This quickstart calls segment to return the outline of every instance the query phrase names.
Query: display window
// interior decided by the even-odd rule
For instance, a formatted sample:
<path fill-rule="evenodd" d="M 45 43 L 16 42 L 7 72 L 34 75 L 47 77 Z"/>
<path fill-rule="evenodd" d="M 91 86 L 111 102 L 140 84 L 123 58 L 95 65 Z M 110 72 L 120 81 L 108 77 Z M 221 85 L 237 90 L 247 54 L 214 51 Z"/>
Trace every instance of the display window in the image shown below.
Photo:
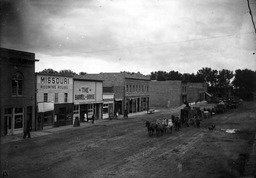
<path fill-rule="evenodd" d="M 18 129 L 23 128 L 23 116 L 24 118 L 23 113 L 23 108 L 15 108 L 15 111 L 14 116 L 15 114 L 14 119 L 14 129 Z"/>

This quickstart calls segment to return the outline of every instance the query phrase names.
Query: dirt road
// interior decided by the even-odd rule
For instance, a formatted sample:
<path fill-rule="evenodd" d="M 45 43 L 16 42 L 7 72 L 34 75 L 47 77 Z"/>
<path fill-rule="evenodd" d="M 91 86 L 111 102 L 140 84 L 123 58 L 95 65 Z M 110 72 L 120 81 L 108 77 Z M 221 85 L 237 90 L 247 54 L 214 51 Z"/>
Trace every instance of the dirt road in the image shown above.
<path fill-rule="evenodd" d="M 184 127 L 178 132 L 167 133 L 161 137 L 148 137 L 145 125 L 145 119 L 152 120 L 157 118 L 170 117 L 170 111 L 166 110 L 153 114 L 147 115 L 135 116 L 125 120 L 115 121 L 111 121 L 85 128 L 80 128 L 73 130 L 62 131 L 54 134 L 17 142 L 7 143 L 1 145 L 1 169 L 11 177 L 34 177 L 38 178 L 43 177 L 59 177 L 63 178 L 78 177 L 154 177 L 180 177 L 184 178 L 203 177 L 238 177 L 242 174 L 249 176 L 256 175 L 255 167 L 252 165 L 256 162 L 252 161 L 254 139 L 256 130 L 256 102 L 247 102 L 237 109 L 231 110 L 223 114 L 219 115 L 203 120 L 200 128 L 190 127 Z M 233 134 L 225 132 L 225 129 L 238 129 L 238 132 Z M 217 128 L 211 131 L 207 128 L 214 122 Z"/>

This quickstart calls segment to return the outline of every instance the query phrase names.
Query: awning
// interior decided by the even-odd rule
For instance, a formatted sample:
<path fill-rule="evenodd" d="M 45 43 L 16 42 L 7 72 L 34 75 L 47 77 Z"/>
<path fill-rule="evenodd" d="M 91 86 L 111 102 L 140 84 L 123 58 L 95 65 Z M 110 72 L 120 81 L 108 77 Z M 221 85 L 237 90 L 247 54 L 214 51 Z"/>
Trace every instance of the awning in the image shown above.
<path fill-rule="evenodd" d="M 53 111 L 54 109 L 54 103 L 52 102 L 45 102 L 41 103 L 38 103 L 38 112 L 42 112 Z"/>
<path fill-rule="evenodd" d="M 213 96 L 207 92 L 205 92 L 206 94 L 207 95 L 211 97 Z"/>
<path fill-rule="evenodd" d="M 115 98 L 115 101 L 122 101 L 124 99 L 119 99 Z"/>

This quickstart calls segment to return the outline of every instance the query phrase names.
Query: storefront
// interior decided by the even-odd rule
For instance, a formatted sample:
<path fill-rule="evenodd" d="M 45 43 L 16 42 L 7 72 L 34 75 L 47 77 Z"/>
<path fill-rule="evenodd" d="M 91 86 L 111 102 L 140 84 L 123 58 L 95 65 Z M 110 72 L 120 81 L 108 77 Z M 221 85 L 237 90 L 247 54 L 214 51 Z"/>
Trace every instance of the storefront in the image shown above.
<path fill-rule="evenodd" d="M 149 109 L 149 95 L 148 97 L 144 96 L 146 97 L 128 97 L 126 100 L 126 106 L 128 113 L 133 113 L 138 112 L 145 111 Z"/>
<path fill-rule="evenodd" d="M 0 48 L 0 68 L 1 66 L 0 75 L 1 82 L 0 89 L 0 103 L 1 135 L 9 135 L 21 133 L 28 127 L 33 130 L 35 130 L 35 76 L 34 78 L 35 70 L 35 62 L 37 61 L 34 53 L 27 52 L 8 49 Z"/>
<path fill-rule="evenodd" d="M 129 113 L 134 113 L 148 110 L 149 108 L 149 95 L 150 97 L 149 90 L 149 81 L 150 81 L 147 77 L 137 78 L 126 77 L 125 83 L 126 81 L 125 94 L 125 108 L 128 112 Z"/>
<path fill-rule="evenodd" d="M 32 107 L 25 108 L 21 107 L 17 108 L 5 108 L 4 113 L 4 122 L 5 124 L 4 135 L 11 135 L 21 133 L 23 132 L 23 130 L 25 123 L 25 117 L 27 121 L 28 120 L 32 120 Z M 31 124 L 30 127 L 32 126 Z M 26 115 L 25 113 L 26 111 Z"/>
<path fill-rule="evenodd" d="M 114 94 L 112 93 L 104 93 L 103 96 L 103 119 L 110 119 L 114 118 Z"/>
<path fill-rule="evenodd" d="M 38 109 L 40 109 L 40 105 L 44 104 L 43 105 L 48 108 L 47 110 L 38 110 L 37 121 L 37 130 L 45 129 L 51 127 L 56 127 L 68 125 L 72 125 L 73 119 L 73 78 L 72 76 L 56 74 L 49 74 L 37 73 L 36 77 L 37 81 L 37 103 Z M 49 109 L 50 105 L 52 103 L 51 109 Z"/>
<path fill-rule="evenodd" d="M 73 98 L 74 98 L 73 120 L 77 118 L 78 118 L 80 122 L 86 122 L 91 119 L 94 114 L 94 119 L 102 119 L 103 117 L 102 111 L 103 103 L 103 93 L 102 82 L 101 80 L 97 80 L 78 78 L 84 76 L 75 76 L 74 79 L 74 94 Z"/>

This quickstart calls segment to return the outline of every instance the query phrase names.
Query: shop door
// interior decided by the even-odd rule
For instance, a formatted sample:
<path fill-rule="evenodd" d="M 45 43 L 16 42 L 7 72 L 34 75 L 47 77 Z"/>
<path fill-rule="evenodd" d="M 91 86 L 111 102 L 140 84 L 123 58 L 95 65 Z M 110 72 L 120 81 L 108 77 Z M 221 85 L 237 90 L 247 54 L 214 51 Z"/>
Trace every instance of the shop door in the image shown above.
<path fill-rule="evenodd" d="M 12 125 L 12 119 L 11 115 L 6 115 L 8 116 L 4 116 L 5 122 L 5 133 L 3 134 L 8 135 L 12 135 L 13 134 Z"/>

